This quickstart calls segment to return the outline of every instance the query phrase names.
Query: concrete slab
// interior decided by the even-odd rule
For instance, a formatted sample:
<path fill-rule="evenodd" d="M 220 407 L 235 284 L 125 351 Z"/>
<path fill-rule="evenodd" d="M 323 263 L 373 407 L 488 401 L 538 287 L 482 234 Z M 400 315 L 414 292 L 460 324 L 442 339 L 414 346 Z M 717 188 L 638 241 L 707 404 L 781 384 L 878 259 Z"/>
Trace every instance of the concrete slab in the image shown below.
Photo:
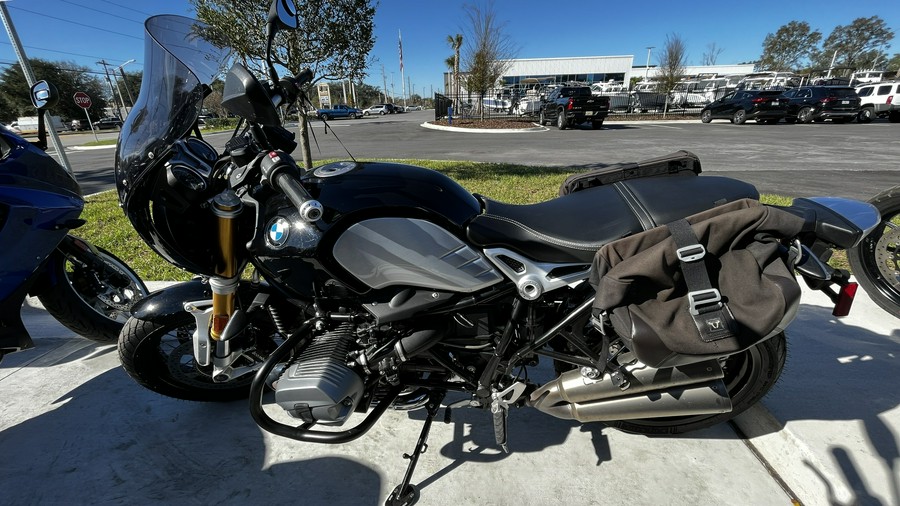
<path fill-rule="evenodd" d="M 367 435 L 352 443 L 336 446 L 295 442 L 265 433 L 253 424 L 245 403 L 199 404 L 164 398 L 138 386 L 118 367 L 117 350 L 74 336 L 37 307 L 26 307 L 26 324 L 35 336 L 36 349 L 7 356 L 0 364 L 0 486 L 6 504 L 250 504 L 289 501 L 305 504 L 380 504 L 402 478 L 406 463 L 400 456 L 413 450 L 425 413 L 388 412 Z M 596 424 L 582 426 L 521 408 L 510 415 L 510 455 L 496 451 L 488 413 L 461 409 L 453 412 L 453 424 L 436 423 L 412 482 L 421 486 L 420 504 L 547 504 L 560 501 L 576 504 L 733 504 L 737 505 L 790 504 L 791 497 L 728 424 L 680 437 L 650 438 L 625 434 Z M 900 428 L 900 394 L 885 385 L 897 385 L 896 361 L 900 348 L 897 322 L 861 295 L 850 319 L 833 320 L 818 293 L 805 293 L 801 314 L 789 330 L 789 363 L 779 385 L 758 408 L 738 419 L 753 446 L 804 504 L 900 504 L 897 499 Z"/>

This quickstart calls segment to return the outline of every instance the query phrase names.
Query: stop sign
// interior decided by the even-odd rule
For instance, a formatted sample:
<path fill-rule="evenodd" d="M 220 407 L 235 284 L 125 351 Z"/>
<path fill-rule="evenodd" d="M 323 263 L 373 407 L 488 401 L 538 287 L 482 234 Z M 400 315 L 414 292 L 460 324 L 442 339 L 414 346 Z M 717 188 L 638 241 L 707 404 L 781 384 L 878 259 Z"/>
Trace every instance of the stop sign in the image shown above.
<path fill-rule="evenodd" d="M 87 109 L 91 107 L 92 103 L 91 99 L 88 94 L 84 92 L 79 91 L 74 94 L 74 101 L 78 106 L 82 108 Z"/>

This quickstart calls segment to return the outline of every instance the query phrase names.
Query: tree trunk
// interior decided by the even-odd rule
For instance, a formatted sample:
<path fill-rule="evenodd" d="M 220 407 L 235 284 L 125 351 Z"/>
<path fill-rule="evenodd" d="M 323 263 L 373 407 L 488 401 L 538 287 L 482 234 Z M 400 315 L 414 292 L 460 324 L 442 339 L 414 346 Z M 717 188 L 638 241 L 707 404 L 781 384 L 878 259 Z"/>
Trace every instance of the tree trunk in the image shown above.
<path fill-rule="evenodd" d="M 298 122 L 298 126 L 300 133 L 300 147 L 302 151 L 302 168 L 308 171 L 312 169 L 313 165 L 309 140 L 309 136 L 308 119 L 306 114 L 300 113 L 300 121 Z"/>

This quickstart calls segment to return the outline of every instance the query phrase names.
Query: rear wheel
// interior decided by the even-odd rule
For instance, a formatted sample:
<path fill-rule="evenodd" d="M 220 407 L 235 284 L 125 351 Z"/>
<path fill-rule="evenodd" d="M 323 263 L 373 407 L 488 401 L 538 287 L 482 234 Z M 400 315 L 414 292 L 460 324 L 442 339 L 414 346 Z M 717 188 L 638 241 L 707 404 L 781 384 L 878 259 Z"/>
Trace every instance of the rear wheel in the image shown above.
<path fill-rule="evenodd" d="M 703 110 L 701 114 L 701 118 L 700 118 L 702 123 L 710 123 L 712 119 L 711 111 L 707 110 Z"/>
<path fill-rule="evenodd" d="M 328 114 L 323 114 L 322 113 L 321 118 L 323 121 L 328 121 L 330 118 Z"/>
<path fill-rule="evenodd" d="M 855 277 L 875 303 L 891 314 L 900 318 L 900 185 L 881 193 L 869 200 L 879 211 L 882 217 L 881 223 L 854 248 L 848 251 L 848 259 Z"/>
<path fill-rule="evenodd" d="M 564 110 L 558 111 L 557 120 L 556 124 L 559 130 L 563 130 L 567 128 L 568 124 L 566 116 Z"/>
<path fill-rule="evenodd" d="M 610 426 L 623 431 L 648 435 L 677 434 L 706 428 L 732 419 L 759 401 L 776 383 L 784 367 L 786 352 L 786 341 L 784 332 L 775 336 L 744 351 L 722 359 L 722 365 L 725 375 L 723 380 L 732 401 L 733 409 L 727 413 L 680 417 L 672 417 L 606 422 Z"/>
<path fill-rule="evenodd" d="M 741 125 L 745 123 L 747 118 L 746 113 L 743 109 L 738 109 L 733 115 L 732 119 L 732 123 L 736 125 Z"/>

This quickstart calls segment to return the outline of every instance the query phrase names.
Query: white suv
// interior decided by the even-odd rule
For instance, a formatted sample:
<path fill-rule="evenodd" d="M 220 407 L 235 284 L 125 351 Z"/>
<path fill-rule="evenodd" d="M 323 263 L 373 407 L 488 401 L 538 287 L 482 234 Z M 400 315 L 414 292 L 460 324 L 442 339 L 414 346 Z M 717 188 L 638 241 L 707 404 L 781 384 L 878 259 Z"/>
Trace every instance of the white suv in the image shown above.
<path fill-rule="evenodd" d="M 857 117 L 858 122 L 863 123 L 871 122 L 874 118 L 887 116 L 892 123 L 900 123 L 900 81 L 884 81 L 856 86 L 857 95 L 861 98 L 860 111 Z"/>

